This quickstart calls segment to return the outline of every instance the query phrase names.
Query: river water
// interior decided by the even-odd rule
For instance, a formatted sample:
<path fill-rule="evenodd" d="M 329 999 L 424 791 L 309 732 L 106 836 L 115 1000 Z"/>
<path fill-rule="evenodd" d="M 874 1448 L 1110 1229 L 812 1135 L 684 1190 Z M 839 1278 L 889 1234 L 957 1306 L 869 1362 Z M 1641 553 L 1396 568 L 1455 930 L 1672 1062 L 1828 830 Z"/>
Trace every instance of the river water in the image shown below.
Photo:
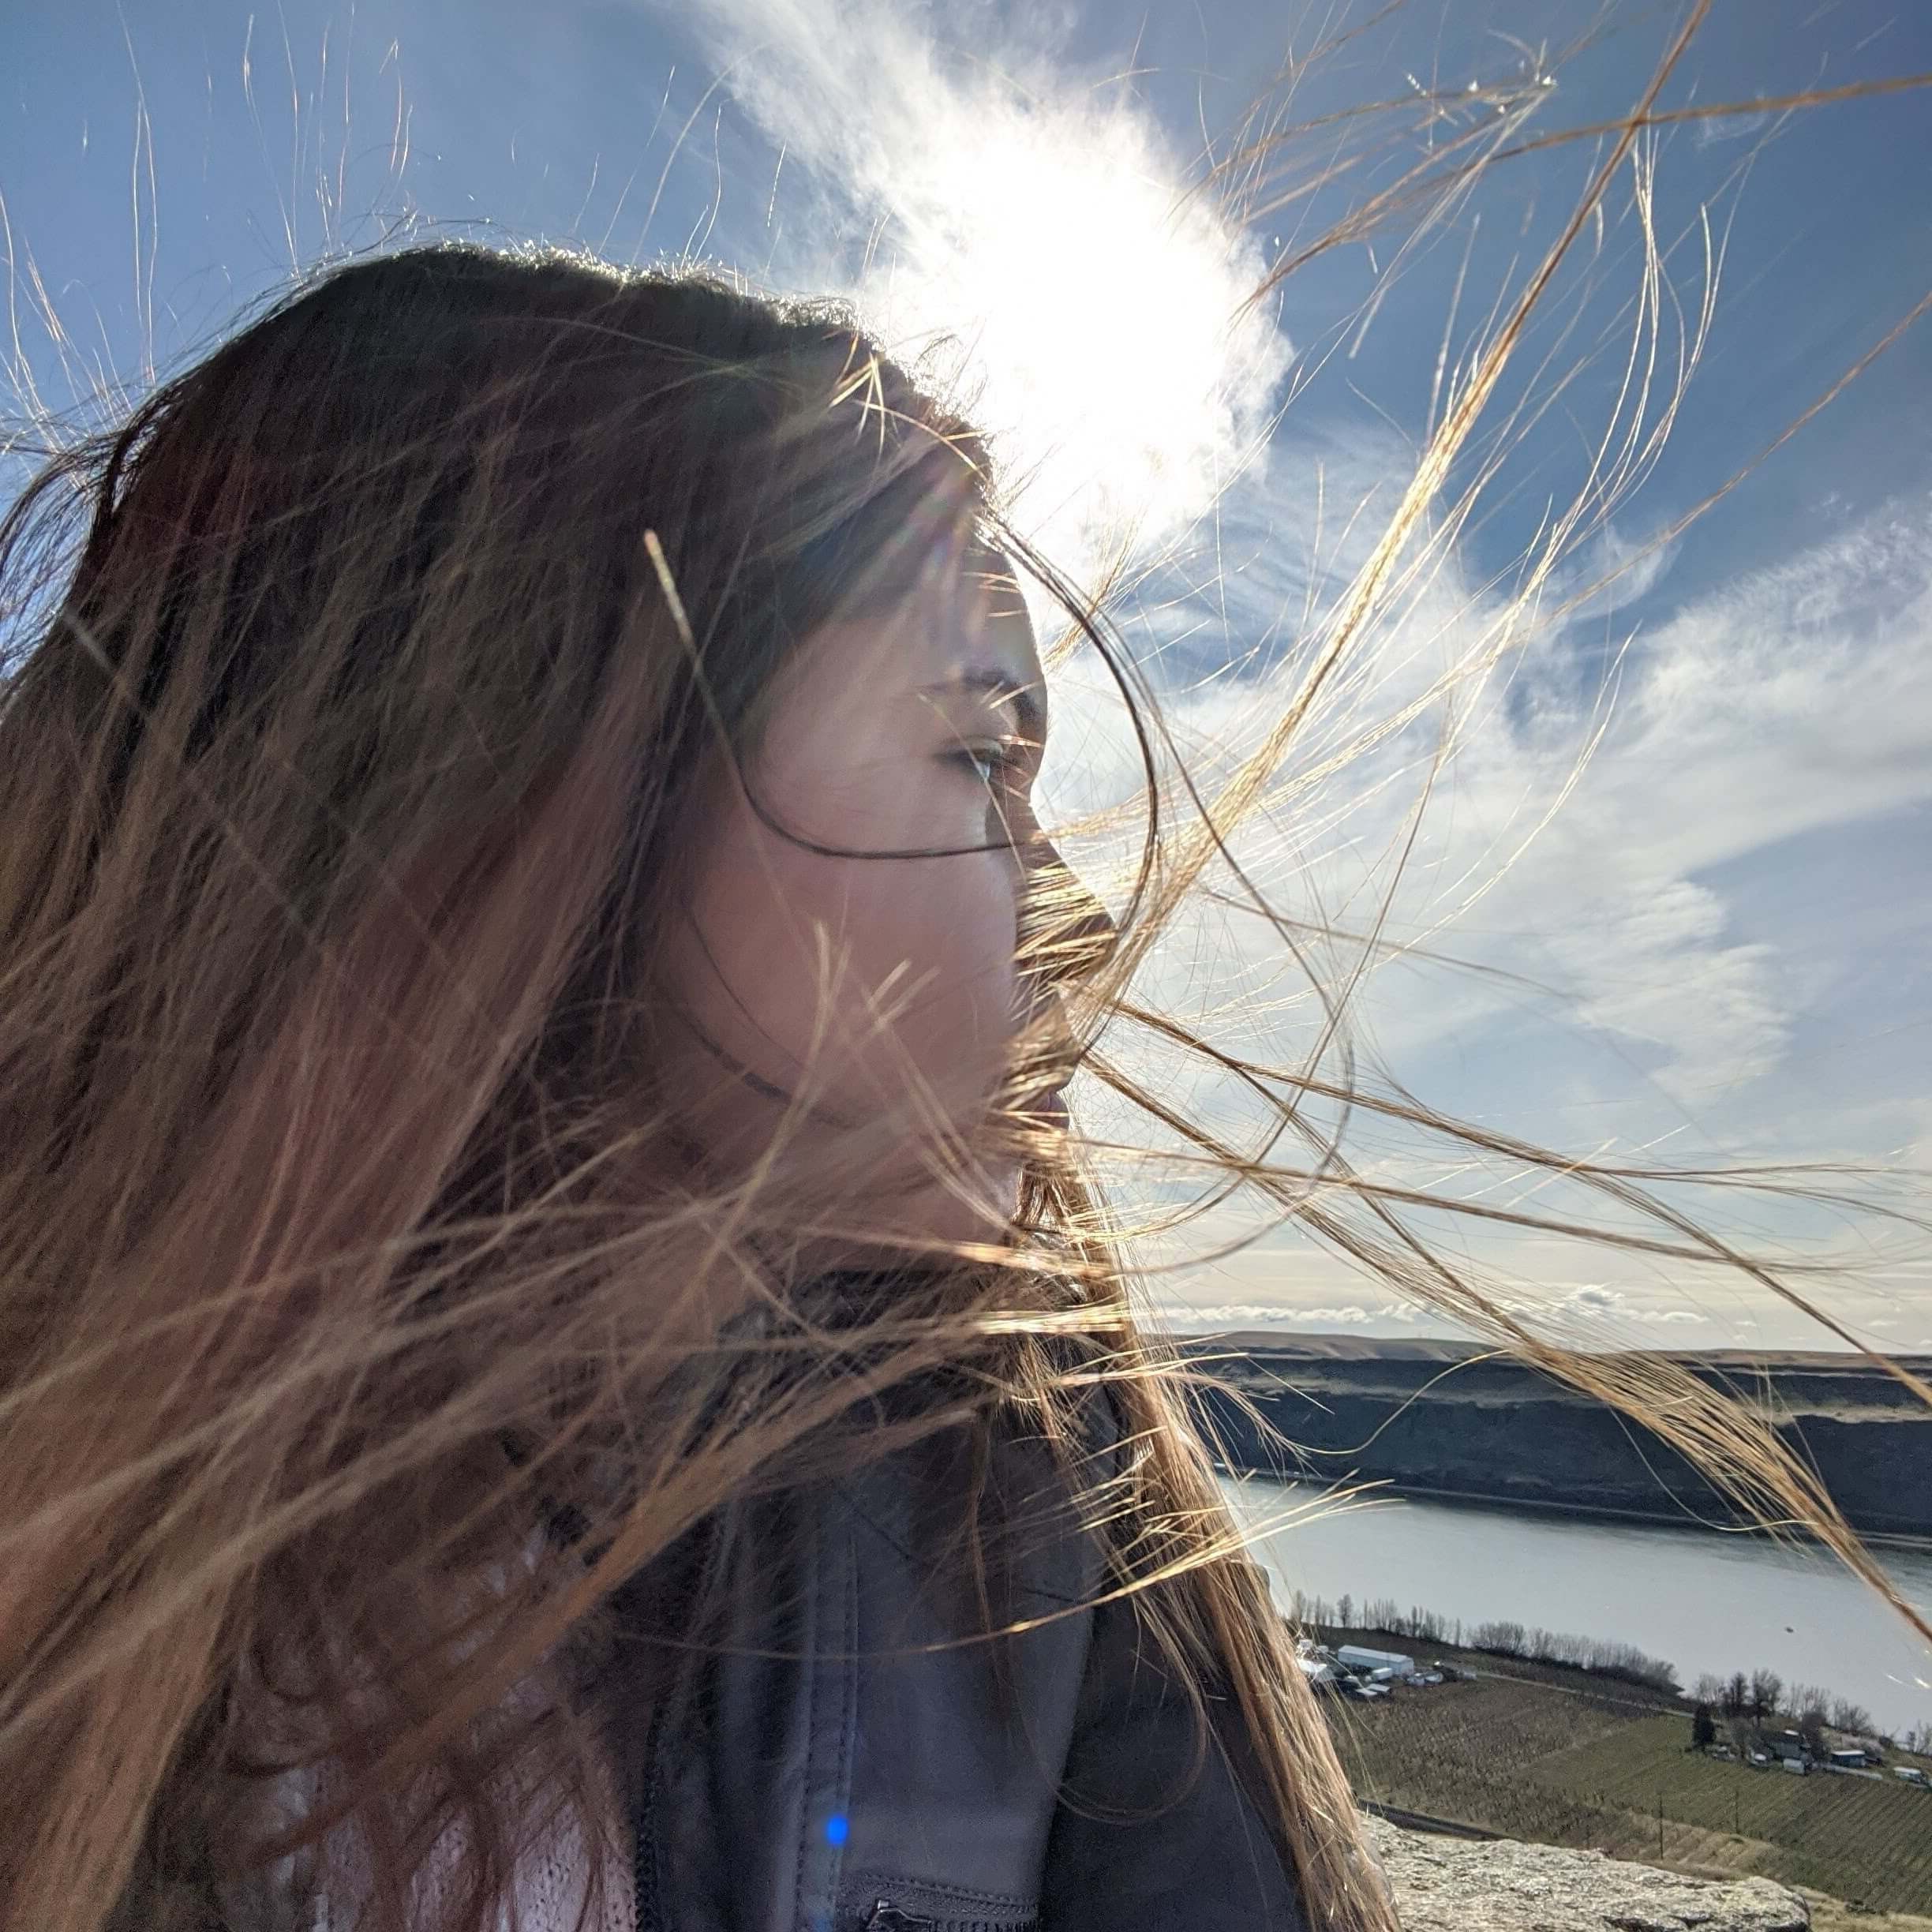
<path fill-rule="evenodd" d="M 1272 1572 L 1278 1602 L 1286 1608 L 1297 1586 L 1312 1597 L 1391 1598 L 1470 1623 L 1492 1619 L 1627 1642 L 1673 1664 L 1687 1687 L 1700 1674 L 1770 1668 L 1789 1682 L 1818 1684 L 1866 1706 L 1881 1727 L 1897 1735 L 1932 1719 L 1932 1659 L 1891 1609 L 1818 1551 L 1780 1548 L 1762 1537 L 1617 1522 L 1395 1497 L 1304 1515 L 1320 1499 L 1315 1490 L 1251 1478 L 1223 1485 L 1240 1515 L 1259 1531 L 1254 1550 Z M 1932 1552 L 1885 1548 L 1878 1553 L 1906 1597 L 1921 1609 L 1932 1608 Z"/>

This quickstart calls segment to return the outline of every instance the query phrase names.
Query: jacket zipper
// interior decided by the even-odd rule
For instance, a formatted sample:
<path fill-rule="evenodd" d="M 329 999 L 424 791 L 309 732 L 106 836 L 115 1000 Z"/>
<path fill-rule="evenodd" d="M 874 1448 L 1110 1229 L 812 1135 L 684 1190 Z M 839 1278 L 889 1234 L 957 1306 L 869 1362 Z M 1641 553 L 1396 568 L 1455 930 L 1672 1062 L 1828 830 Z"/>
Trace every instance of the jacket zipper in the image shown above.
<path fill-rule="evenodd" d="M 906 1911 L 882 1897 L 876 1901 L 863 1922 L 862 1932 L 1038 1932 L 1039 1921 L 1032 1918 L 1024 1921 L 942 1919 Z"/>
<path fill-rule="evenodd" d="M 655 1836 L 663 1720 L 661 1707 L 653 1711 L 648 1724 L 633 1822 L 632 1878 L 635 1921 L 638 1932 L 668 1932 L 659 1893 L 659 1876 Z"/>

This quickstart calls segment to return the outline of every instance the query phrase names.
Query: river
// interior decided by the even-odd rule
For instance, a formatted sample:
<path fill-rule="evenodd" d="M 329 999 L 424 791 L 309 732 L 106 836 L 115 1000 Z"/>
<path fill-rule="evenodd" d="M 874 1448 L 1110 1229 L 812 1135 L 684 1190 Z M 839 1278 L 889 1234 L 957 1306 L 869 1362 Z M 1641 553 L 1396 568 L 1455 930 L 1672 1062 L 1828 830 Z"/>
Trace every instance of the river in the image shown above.
<path fill-rule="evenodd" d="M 1273 1574 L 1277 1601 L 1286 1608 L 1297 1587 L 1312 1597 L 1389 1598 L 1470 1623 L 1492 1619 L 1627 1642 L 1673 1664 L 1687 1687 L 1701 1674 L 1771 1668 L 1788 1683 L 1816 1683 L 1865 1706 L 1881 1728 L 1896 1735 L 1932 1720 L 1932 1659 L 1892 1610 L 1815 1548 L 1782 1548 L 1762 1537 L 1636 1525 L 1393 1496 L 1286 1521 L 1319 1501 L 1315 1490 L 1252 1478 L 1223 1485 L 1239 1514 L 1260 1531 L 1254 1548 Z M 1878 1552 L 1908 1601 L 1932 1608 L 1932 1552 L 1887 1548 Z"/>

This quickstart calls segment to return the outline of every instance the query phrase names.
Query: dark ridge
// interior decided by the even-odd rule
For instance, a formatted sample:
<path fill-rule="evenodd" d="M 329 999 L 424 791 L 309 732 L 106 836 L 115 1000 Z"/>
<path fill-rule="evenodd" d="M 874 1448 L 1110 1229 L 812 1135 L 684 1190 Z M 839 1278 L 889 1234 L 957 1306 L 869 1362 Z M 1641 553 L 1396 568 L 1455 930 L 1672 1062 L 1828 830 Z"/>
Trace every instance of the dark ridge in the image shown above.
<path fill-rule="evenodd" d="M 1735 1522 L 1734 1508 L 1681 1456 L 1616 1412 L 1527 1365 L 1476 1345 L 1444 1340 L 1244 1333 L 1182 1338 L 1178 1346 L 1213 1378 L 1199 1397 L 1202 1413 L 1230 1468 L 1286 1479 L 1328 1482 L 1347 1477 L 1383 1481 L 1398 1489 L 1525 1508 L 1557 1508 L 1683 1525 Z M 1811 1466 L 1849 1522 L 1867 1536 L 1932 1539 L 1932 1413 L 1881 1368 L 1852 1354 L 1668 1353 L 1702 1380 L 1750 1403 Z M 1245 1396 L 1293 1448 L 1271 1443 L 1225 1388 Z M 1932 1359 L 1900 1357 L 1919 1374 L 1932 1377 Z"/>

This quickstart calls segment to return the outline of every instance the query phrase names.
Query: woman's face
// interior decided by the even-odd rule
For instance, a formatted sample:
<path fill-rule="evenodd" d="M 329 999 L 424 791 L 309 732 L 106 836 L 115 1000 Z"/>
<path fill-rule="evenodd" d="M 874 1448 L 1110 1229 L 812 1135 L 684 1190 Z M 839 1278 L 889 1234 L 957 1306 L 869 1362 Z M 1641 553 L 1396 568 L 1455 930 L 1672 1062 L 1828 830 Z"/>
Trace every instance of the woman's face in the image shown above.
<path fill-rule="evenodd" d="M 892 615 L 834 623 L 809 638 L 775 691 L 763 737 L 741 770 L 721 770 L 703 817 L 708 843 L 667 961 L 676 1023 L 672 1090 L 707 1160 L 725 1173 L 742 1173 L 773 1147 L 777 1131 L 809 1159 L 849 1146 L 856 1167 L 837 1191 L 854 1254 L 898 1242 L 998 1241 L 1009 1226 L 1028 1142 L 1064 1129 L 1065 1110 L 1054 1091 L 1071 1070 L 1072 1049 L 1055 983 L 1090 969 L 1113 931 L 1099 904 L 1075 883 L 1033 818 L 1031 793 L 1045 737 L 1047 697 L 1033 635 L 1017 589 L 959 569 Z"/>

